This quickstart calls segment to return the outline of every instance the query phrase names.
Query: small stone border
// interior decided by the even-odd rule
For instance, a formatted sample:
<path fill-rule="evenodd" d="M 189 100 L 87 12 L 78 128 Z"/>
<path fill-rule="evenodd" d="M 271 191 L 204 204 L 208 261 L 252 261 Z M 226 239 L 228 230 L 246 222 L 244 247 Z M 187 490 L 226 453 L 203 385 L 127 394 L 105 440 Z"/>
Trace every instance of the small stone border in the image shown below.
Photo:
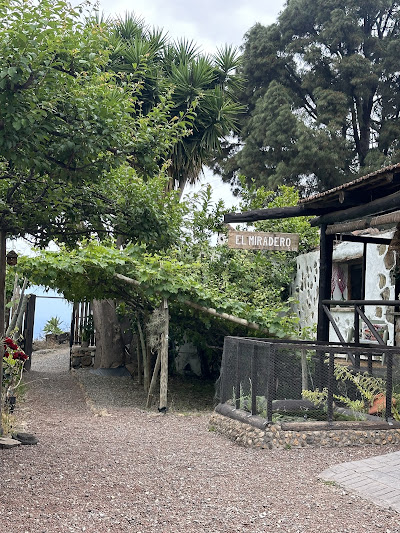
<path fill-rule="evenodd" d="M 253 416 L 246 412 L 236 409 L 226 404 L 219 404 L 216 408 L 209 421 L 209 431 L 215 431 L 224 435 L 239 445 L 263 449 L 285 449 L 309 447 L 337 447 L 396 444 L 400 444 L 400 428 L 398 423 L 393 427 L 384 422 L 375 423 L 367 422 L 349 422 L 329 423 L 310 422 L 297 424 L 297 429 L 291 430 L 291 423 L 281 424 L 268 424 L 260 416 Z"/>

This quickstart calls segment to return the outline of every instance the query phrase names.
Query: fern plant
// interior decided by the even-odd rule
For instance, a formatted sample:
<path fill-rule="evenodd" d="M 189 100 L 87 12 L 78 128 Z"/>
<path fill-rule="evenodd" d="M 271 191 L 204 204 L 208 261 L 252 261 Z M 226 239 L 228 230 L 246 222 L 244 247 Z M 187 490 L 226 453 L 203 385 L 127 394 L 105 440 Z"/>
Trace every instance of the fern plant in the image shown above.
<path fill-rule="evenodd" d="M 386 394 L 386 382 L 384 379 L 369 375 L 368 373 L 353 373 L 345 366 L 335 363 L 334 368 L 334 375 L 337 381 L 342 382 L 350 382 L 355 386 L 361 396 L 361 400 L 352 400 L 346 396 L 334 394 L 333 396 L 335 400 L 340 402 L 350 409 L 355 413 L 369 412 L 367 411 L 377 396 Z M 328 389 L 324 388 L 321 392 L 318 388 L 314 391 L 306 390 L 301 391 L 303 398 L 310 400 L 317 406 L 326 405 L 328 394 Z M 392 407 L 392 412 L 394 419 L 400 421 L 400 414 L 396 406 L 400 399 L 400 394 L 393 393 L 394 400 Z"/>

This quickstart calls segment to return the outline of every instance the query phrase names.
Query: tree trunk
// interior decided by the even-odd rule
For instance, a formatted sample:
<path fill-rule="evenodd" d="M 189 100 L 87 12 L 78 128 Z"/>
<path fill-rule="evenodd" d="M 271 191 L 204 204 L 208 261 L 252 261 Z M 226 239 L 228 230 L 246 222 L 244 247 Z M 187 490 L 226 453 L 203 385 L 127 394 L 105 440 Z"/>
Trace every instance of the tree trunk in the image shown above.
<path fill-rule="evenodd" d="M 27 284 L 27 279 L 25 278 L 19 299 L 16 311 L 14 311 L 11 321 L 8 327 L 6 332 L 6 336 L 12 336 L 16 341 L 18 331 L 14 331 L 17 327 L 17 321 L 21 314 L 21 310 L 24 305 L 26 306 L 26 302 L 24 304 L 25 296 L 25 291 Z"/>
<path fill-rule="evenodd" d="M 93 313 L 93 319 L 96 332 L 96 354 L 94 364 L 94 368 L 115 368 L 124 365 L 125 361 L 124 345 L 122 340 L 121 329 L 117 317 L 115 304 L 113 300 L 108 299 L 100 301 L 94 300 L 92 305 Z"/>

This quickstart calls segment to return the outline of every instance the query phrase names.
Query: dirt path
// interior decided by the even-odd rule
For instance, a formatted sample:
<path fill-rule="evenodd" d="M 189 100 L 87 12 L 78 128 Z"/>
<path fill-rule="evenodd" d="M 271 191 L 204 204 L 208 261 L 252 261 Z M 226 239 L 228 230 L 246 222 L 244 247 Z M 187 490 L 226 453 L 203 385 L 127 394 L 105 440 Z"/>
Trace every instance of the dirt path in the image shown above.
<path fill-rule="evenodd" d="M 107 416 L 98 416 L 87 406 L 84 390 L 66 368 L 53 366 L 51 354 L 44 355 L 29 375 L 27 400 L 20 412 L 40 441 L 37 446 L 24 446 L 10 450 L 0 450 L 1 461 L 0 533 L 106 532 L 179 533 L 203 532 L 222 533 L 245 532 L 252 533 L 271 532 L 300 533 L 400 532 L 400 515 L 394 512 L 382 510 L 335 487 L 318 481 L 318 474 L 330 465 L 400 449 L 395 447 L 311 450 L 258 451 L 238 447 L 223 437 L 207 430 L 208 415 L 182 416 L 173 414 L 159 415 L 136 408 L 111 405 L 107 408 Z"/>

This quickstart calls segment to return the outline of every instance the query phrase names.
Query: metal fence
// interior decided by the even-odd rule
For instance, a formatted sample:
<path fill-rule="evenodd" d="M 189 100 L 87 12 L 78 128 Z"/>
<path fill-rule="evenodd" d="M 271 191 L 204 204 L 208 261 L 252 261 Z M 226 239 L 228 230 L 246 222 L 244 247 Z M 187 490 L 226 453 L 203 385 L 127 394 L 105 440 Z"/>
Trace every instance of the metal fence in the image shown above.
<path fill-rule="evenodd" d="M 316 398 L 320 398 L 319 411 L 322 411 L 324 420 L 332 421 L 338 412 L 354 411 L 364 403 L 366 419 L 369 411 L 390 421 L 397 411 L 394 394 L 400 393 L 400 351 L 398 347 L 376 345 L 360 346 L 313 342 L 229 337 L 225 338 L 217 396 L 221 403 L 231 403 L 236 407 L 264 417 L 269 422 L 273 422 L 276 411 L 294 410 L 296 405 L 303 406 L 308 404 L 303 399 L 311 396 L 303 390 L 312 391 L 313 406 Z M 297 400 L 291 403 L 287 400 Z"/>
<path fill-rule="evenodd" d="M 83 340 L 86 340 L 89 345 L 95 345 L 95 332 L 93 322 L 93 316 L 92 307 L 89 302 L 84 302 L 80 303 L 74 303 L 73 308 L 71 322 L 70 346 L 77 345 L 81 345 Z"/>

